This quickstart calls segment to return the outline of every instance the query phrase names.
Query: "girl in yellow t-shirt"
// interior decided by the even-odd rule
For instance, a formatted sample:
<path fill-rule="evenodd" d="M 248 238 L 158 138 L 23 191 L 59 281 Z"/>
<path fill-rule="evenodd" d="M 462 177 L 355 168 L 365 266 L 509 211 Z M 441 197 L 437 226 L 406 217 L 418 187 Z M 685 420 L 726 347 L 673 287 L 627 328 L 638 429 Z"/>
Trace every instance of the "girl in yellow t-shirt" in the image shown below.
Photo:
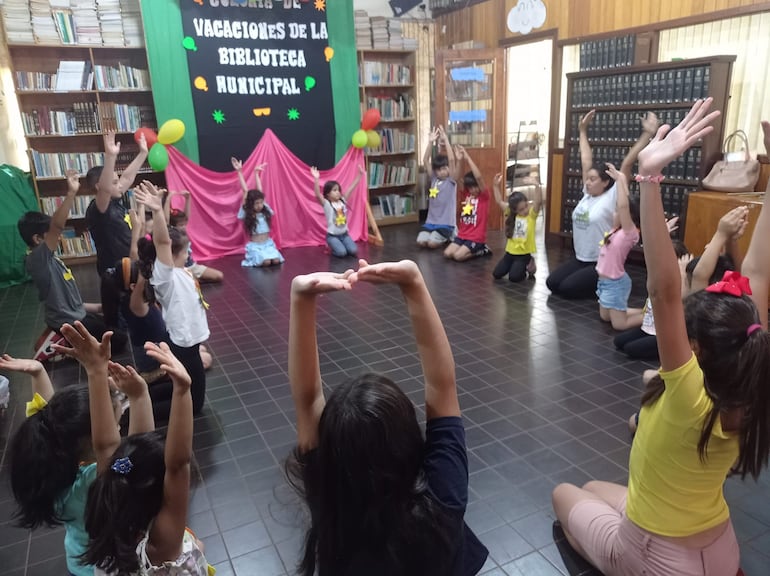
<path fill-rule="evenodd" d="M 725 273 L 722 280 L 681 300 L 682 286 L 676 257 L 667 233 L 659 187 L 662 169 L 709 132 L 719 112 L 708 113 L 712 98 L 697 101 L 682 122 L 673 130 L 664 125 L 639 156 L 642 235 L 661 366 L 655 393 L 646 394 L 630 456 L 628 487 L 594 480 L 581 488 L 568 484 L 557 485 L 553 493 L 553 506 L 568 540 L 576 550 L 606 575 L 733 575 L 738 572 L 740 552 L 722 489 L 731 467 L 738 475 L 758 477 L 770 457 L 770 336 L 767 331 L 767 301 L 770 282 L 770 208 L 762 207 L 743 269 L 755 284 L 753 294 L 748 279 L 733 270 Z M 770 124 L 763 123 L 766 147 L 770 150 Z"/>
<path fill-rule="evenodd" d="M 505 229 L 507 240 L 505 253 L 492 272 L 495 279 L 500 279 L 507 274 L 510 282 L 519 282 L 525 279 L 527 275 L 533 278 L 535 272 L 533 255 L 536 251 L 535 238 L 536 221 L 542 204 L 542 193 L 539 186 L 535 186 L 535 191 L 531 207 L 527 196 L 520 192 L 513 192 L 506 202 L 503 198 L 501 188 L 502 174 L 496 174 L 494 181 L 495 198 L 506 214 Z"/>

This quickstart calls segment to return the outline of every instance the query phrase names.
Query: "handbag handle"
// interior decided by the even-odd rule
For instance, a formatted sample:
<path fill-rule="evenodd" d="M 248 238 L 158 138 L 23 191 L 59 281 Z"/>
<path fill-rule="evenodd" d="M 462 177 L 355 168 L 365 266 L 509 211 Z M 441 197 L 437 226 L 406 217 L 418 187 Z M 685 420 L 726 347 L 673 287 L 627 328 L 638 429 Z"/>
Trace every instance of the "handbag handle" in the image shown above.
<path fill-rule="evenodd" d="M 723 154 L 727 153 L 732 142 L 734 138 L 739 138 L 742 142 L 744 146 L 744 150 L 745 156 L 744 161 L 748 161 L 750 159 L 749 150 L 749 145 L 747 136 L 744 131 L 739 129 L 728 135 L 724 142 L 723 147 Z"/>

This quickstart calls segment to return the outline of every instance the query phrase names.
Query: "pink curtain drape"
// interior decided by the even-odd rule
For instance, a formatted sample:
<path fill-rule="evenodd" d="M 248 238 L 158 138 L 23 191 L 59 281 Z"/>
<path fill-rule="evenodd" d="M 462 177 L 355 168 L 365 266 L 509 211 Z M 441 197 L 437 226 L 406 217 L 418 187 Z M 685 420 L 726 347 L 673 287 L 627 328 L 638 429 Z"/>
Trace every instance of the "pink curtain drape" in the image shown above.
<path fill-rule="evenodd" d="M 322 245 L 326 242 L 326 225 L 323 209 L 314 196 L 310 166 L 300 161 L 268 128 L 250 156 L 243 160 L 243 172 L 249 186 L 254 186 L 254 168 L 261 163 L 268 164 L 261 174 L 263 190 L 267 202 L 276 213 L 271 222 L 271 237 L 280 248 Z M 237 215 L 243 196 L 236 172 L 218 173 L 199 166 L 170 145 L 168 149 L 170 159 L 166 172 L 167 187 L 172 192 L 189 190 L 191 198 L 191 213 L 187 229 L 193 246 L 195 259 L 204 261 L 235 254 L 242 254 L 248 238 L 245 230 Z M 366 214 L 367 190 L 366 178 L 364 177 L 348 199 L 348 225 L 351 238 L 356 241 L 366 241 L 369 235 Z M 321 171 L 321 186 L 328 180 L 339 180 L 343 193 L 355 178 L 363 161 L 363 151 L 351 148 L 333 169 Z"/>

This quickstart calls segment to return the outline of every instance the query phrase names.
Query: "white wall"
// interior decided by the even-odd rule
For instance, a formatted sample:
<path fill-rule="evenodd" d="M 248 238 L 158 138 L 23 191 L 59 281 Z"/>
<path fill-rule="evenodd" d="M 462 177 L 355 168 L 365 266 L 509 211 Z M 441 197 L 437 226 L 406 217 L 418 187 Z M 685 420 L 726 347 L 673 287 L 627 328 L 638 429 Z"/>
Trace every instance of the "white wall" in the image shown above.
<path fill-rule="evenodd" d="M 393 17 L 393 12 L 387 0 L 354 0 L 354 10 L 367 10 L 369 17 L 378 16 Z M 404 16 L 411 18 L 421 18 L 426 17 L 430 18 L 430 11 L 428 7 L 428 0 L 422 0 L 425 7 L 425 11 L 419 9 L 419 5 L 408 12 Z"/>

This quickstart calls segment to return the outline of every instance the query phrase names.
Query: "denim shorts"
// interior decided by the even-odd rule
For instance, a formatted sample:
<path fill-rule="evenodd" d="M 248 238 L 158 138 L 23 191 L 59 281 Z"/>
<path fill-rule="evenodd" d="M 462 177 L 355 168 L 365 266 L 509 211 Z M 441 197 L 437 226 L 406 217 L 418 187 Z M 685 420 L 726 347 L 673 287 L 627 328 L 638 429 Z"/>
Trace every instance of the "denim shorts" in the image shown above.
<path fill-rule="evenodd" d="M 618 279 L 599 278 L 598 281 L 596 294 L 599 300 L 599 303 L 603 308 L 622 311 L 626 311 L 628 307 L 628 301 L 631 291 L 632 281 L 626 272 Z"/>

